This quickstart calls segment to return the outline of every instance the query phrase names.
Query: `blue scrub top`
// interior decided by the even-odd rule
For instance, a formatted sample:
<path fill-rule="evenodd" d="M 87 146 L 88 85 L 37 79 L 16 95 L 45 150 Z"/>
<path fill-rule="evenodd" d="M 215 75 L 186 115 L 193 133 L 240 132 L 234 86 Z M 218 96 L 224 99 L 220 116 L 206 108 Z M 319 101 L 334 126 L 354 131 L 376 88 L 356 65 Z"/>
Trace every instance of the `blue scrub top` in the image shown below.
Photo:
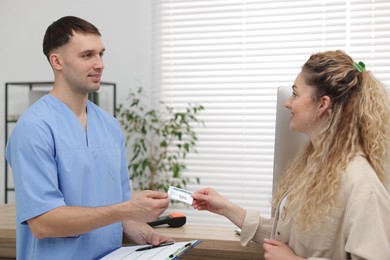
<path fill-rule="evenodd" d="M 18 121 L 9 139 L 6 149 L 6 158 L 12 168 L 16 193 L 17 223 L 17 259 L 95 259 L 121 246 L 122 242 L 123 227 L 121 223 L 115 223 L 75 237 L 35 239 L 25 221 L 63 205 L 94 207 L 110 205 L 126 201 L 130 198 L 129 178 L 124 138 L 117 120 L 89 100 L 87 104 L 87 129 L 85 130 L 76 116 L 65 104 L 52 95 L 46 95 L 31 106 Z"/>

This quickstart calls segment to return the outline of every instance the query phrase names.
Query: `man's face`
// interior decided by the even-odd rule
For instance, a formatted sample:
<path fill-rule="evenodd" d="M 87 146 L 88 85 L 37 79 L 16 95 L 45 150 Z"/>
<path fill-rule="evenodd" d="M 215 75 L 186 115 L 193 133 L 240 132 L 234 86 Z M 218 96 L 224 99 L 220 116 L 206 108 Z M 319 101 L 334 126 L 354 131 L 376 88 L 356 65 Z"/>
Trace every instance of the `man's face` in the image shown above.
<path fill-rule="evenodd" d="M 61 74 L 63 78 L 63 83 L 73 92 L 83 94 L 97 91 L 100 87 L 100 82 L 104 66 L 102 57 L 105 50 L 104 46 L 99 35 L 92 34 L 74 33 L 69 42 L 58 50 L 61 57 L 62 63 L 62 67 Z"/>

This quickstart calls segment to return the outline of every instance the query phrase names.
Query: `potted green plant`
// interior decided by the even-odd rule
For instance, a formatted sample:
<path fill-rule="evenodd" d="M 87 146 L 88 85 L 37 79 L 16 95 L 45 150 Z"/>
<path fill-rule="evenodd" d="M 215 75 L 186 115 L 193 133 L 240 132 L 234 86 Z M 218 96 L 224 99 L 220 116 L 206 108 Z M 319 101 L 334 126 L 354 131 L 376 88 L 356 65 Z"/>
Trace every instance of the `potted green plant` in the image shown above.
<path fill-rule="evenodd" d="M 204 124 L 198 117 L 199 113 L 205 108 L 201 105 L 195 105 L 189 104 L 184 111 L 178 111 L 161 101 L 158 109 L 149 109 L 142 101 L 143 90 L 140 86 L 137 91 L 130 91 L 129 95 L 125 103 L 120 104 L 117 110 L 117 117 L 124 131 L 127 146 L 131 151 L 128 168 L 130 172 L 130 176 L 134 190 L 140 190 L 149 189 L 154 190 L 167 191 L 170 185 L 185 189 L 188 183 L 199 183 L 200 181 L 198 177 L 190 178 L 182 174 L 186 167 L 185 161 L 186 155 L 190 152 L 196 152 L 195 146 L 198 140 L 196 132 L 194 130 L 194 124 Z"/>

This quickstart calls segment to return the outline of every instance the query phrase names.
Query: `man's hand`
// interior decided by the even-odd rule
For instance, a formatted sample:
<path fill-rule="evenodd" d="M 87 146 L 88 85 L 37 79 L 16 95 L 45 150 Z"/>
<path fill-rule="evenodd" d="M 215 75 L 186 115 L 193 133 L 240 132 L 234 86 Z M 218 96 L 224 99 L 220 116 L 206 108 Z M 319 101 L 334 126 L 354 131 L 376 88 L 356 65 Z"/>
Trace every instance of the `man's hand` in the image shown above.
<path fill-rule="evenodd" d="M 135 221 L 144 222 L 148 222 L 154 220 L 159 216 L 166 210 L 169 205 L 169 201 L 168 194 L 160 192 L 147 190 L 149 191 L 143 191 L 139 193 L 126 203 L 128 214 L 127 219 Z"/>
<path fill-rule="evenodd" d="M 158 233 L 151 227 L 148 224 L 144 223 L 137 222 L 131 221 L 126 221 L 122 223 L 124 227 L 124 232 L 129 239 L 133 242 L 137 244 L 148 244 L 157 245 L 161 243 L 172 241 L 174 241 L 172 239 L 164 235 Z"/>

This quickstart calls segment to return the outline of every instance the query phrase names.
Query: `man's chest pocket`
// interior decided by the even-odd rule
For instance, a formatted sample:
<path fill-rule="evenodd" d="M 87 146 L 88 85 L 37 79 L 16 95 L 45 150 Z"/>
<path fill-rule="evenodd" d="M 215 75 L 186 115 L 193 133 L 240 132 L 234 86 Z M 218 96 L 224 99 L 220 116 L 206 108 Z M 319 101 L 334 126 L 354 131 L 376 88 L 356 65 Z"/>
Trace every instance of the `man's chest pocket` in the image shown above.
<path fill-rule="evenodd" d="M 96 178 L 103 180 L 120 180 L 120 169 L 121 155 L 120 148 L 110 147 L 106 147 L 102 145 L 102 146 L 91 148 L 71 149 L 59 152 L 56 159 L 59 173 L 60 182 L 64 185 L 71 182 L 71 186 L 84 183 L 94 183 Z"/>
<path fill-rule="evenodd" d="M 121 167 L 121 151 L 120 147 L 113 146 L 109 146 L 105 145 L 104 148 L 105 157 L 106 157 L 107 168 L 110 175 L 113 180 L 119 180 L 121 177 L 121 171 L 120 173 Z"/>

